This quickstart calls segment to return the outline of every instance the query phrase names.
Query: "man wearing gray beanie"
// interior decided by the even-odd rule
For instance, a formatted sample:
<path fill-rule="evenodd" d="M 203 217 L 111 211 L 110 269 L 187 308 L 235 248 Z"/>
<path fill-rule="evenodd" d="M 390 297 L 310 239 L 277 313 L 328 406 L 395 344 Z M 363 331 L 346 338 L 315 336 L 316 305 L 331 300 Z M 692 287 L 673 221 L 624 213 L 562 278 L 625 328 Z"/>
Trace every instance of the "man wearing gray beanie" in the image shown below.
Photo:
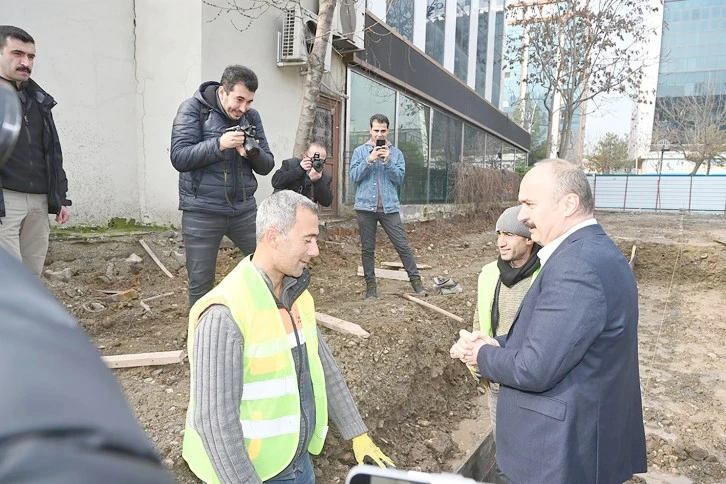
<path fill-rule="evenodd" d="M 517 219 L 522 205 L 506 209 L 496 221 L 497 245 L 500 254 L 497 260 L 484 266 L 478 278 L 478 297 L 477 314 L 474 318 L 474 330 L 479 330 L 493 337 L 507 334 L 513 322 L 522 301 L 540 269 L 540 261 L 536 254 L 541 247 L 532 241 L 529 228 Z M 489 388 L 488 397 L 493 435 L 496 430 L 496 407 L 499 388 L 499 383 L 483 381 Z"/>

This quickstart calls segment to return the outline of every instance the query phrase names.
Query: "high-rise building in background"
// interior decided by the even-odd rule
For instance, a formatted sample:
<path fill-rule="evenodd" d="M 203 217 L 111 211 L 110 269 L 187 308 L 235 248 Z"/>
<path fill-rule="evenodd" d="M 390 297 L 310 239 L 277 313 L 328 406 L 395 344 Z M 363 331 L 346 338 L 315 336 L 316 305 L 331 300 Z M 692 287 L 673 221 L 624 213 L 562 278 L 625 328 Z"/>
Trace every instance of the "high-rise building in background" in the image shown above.
<path fill-rule="evenodd" d="M 642 89 L 645 101 L 636 105 L 633 115 L 629 144 L 631 156 L 637 160 L 640 173 L 651 173 L 655 171 L 663 153 L 663 171 L 688 173 L 694 164 L 684 160 L 682 153 L 672 150 L 661 153 L 658 143 L 660 139 L 658 123 L 669 123 L 668 114 L 661 106 L 677 103 L 679 98 L 705 95 L 726 96 L 726 0 L 665 0 L 663 8 L 653 13 L 649 21 L 658 33 L 649 46 L 648 58 L 653 60 L 647 69 Z M 656 6 L 660 4 L 660 0 L 649 0 Z"/>

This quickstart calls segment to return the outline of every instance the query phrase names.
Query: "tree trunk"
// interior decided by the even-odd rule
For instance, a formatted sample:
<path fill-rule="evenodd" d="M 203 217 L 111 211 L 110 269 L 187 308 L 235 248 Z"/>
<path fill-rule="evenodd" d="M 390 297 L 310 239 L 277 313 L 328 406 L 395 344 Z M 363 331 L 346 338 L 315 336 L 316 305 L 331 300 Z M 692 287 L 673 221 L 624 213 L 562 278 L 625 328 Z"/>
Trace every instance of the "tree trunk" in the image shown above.
<path fill-rule="evenodd" d="M 312 131 L 320 88 L 324 71 L 324 62 L 326 53 L 331 40 L 331 26 L 337 0 L 320 0 L 316 33 L 312 50 L 308 57 L 307 72 L 305 78 L 303 89 L 304 94 L 292 156 L 296 156 L 305 151 L 312 140 Z"/>
<path fill-rule="evenodd" d="M 694 167 L 690 173 L 691 176 L 696 174 L 703 162 L 701 161 L 695 161 L 694 163 Z"/>

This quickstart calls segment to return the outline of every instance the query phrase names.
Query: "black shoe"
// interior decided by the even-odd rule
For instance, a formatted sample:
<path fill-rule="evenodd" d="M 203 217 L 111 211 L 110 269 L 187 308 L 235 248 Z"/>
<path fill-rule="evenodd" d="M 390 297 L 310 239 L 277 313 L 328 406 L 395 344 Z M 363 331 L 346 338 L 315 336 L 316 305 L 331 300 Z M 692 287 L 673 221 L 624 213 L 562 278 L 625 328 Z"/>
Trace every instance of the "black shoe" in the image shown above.
<path fill-rule="evenodd" d="M 415 279 L 410 282 L 412 283 L 411 284 L 413 289 L 416 294 L 425 295 L 427 294 L 427 291 L 424 286 L 421 280 L 422 279 Z"/>
<path fill-rule="evenodd" d="M 377 285 L 374 281 L 373 283 L 367 283 L 366 290 L 366 294 L 365 298 L 368 299 L 375 299 L 378 297 L 377 292 Z"/>

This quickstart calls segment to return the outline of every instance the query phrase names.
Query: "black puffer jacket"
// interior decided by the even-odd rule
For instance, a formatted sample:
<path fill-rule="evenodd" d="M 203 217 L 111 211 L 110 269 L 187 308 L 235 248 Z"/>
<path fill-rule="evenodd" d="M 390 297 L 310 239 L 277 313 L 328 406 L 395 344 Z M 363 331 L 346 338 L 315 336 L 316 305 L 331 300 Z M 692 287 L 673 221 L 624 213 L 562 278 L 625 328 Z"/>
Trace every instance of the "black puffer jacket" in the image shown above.
<path fill-rule="evenodd" d="M 43 139 L 44 144 L 43 148 L 47 168 L 48 190 L 48 212 L 52 214 L 58 214 L 62 206 L 69 206 L 73 203 L 67 199 L 68 181 L 63 166 L 63 158 L 59 138 L 52 115 L 51 109 L 57 104 L 53 97 L 46 92 L 33 80 L 29 79 L 24 87 L 28 95 L 33 97 L 39 107 L 44 124 Z M 6 213 L 2 190 L 2 179 L 0 175 L 0 218 L 5 217 Z"/>
<path fill-rule="evenodd" d="M 256 203 L 253 196 L 258 186 L 254 173 L 266 175 L 274 168 L 274 158 L 268 145 L 259 113 L 253 108 L 237 122 L 230 119 L 218 105 L 216 91 L 220 84 L 212 81 L 202 84 L 194 96 L 181 104 L 173 123 L 170 156 L 174 168 L 179 171 L 179 209 L 232 216 L 256 209 Z M 255 125 L 257 138 L 261 149 L 257 157 L 243 158 L 235 149 L 219 150 L 219 139 L 226 129 L 237 124 L 244 126 L 248 124 Z M 203 120 L 206 112 L 209 118 Z"/>

